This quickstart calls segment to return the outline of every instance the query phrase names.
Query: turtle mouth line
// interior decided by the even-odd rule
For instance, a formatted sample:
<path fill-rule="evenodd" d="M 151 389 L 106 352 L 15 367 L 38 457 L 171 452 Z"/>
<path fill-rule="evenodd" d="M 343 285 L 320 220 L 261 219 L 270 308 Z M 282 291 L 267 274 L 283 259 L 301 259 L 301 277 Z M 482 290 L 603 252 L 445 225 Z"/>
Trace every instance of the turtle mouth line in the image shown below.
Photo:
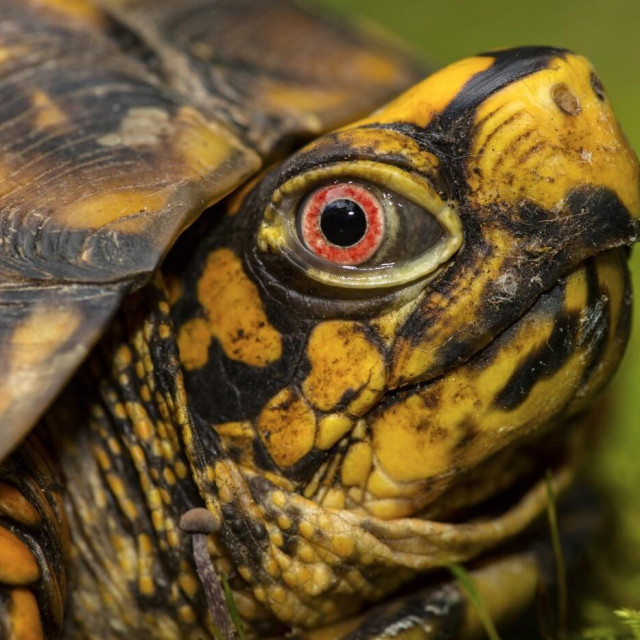
<path fill-rule="evenodd" d="M 509 510 L 527 495 L 535 486 L 545 482 L 547 476 L 559 473 L 562 468 L 573 468 L 579 455 L 575 444 L 579 440 L 578 425 L 560 424 L 540 436 L 519 441 L 495 453 L 477 467 L 470 470 L 456 483 L 438 493 L 425 508 L 417 512 L 416 517 L 422 517 L 450 523 L 466 523 L 498 517 Z"/>

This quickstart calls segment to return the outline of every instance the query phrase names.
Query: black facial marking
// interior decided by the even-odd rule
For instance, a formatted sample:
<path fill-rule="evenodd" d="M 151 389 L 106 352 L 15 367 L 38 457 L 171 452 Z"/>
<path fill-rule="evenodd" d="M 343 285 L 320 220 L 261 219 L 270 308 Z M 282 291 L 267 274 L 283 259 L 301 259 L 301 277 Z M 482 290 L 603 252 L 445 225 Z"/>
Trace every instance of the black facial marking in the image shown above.
<path fill-rule="evenodd" d="M 601 81 L 597 75 L 593 71 L 590 77 L 591 85 L 597 97 L 600 101 L 605 101 L 606 97 L 605 91 Z"/>
<path fill-rule="evenodd" d="M 341 247 L 348 247 L 354 245 L 364 237 L 367 229 L 367 219 L 362 207 L 352 200 L 348 199 L 339 199 L 327 204 L 321 215 L 320 222 L 321 230 L 327 241 Z"/>
<path fill-rule="evenodd" d="M 488 69 L 472 76 L 455 98 L 437 118 L 431 123 L 430 127 L 445 128 L 451 126 L 461 115 L 474 109 L 492 94 L 520 79 L 548 67 L 551 60 L 556 57 L 565 57 L 568 50 L 555 48 L 530 46 L 501 51 L 484 53 L 479 55 L 495 58 L 495 63 Z"/>
<path fill-rule="evenodd" d="M 556 314 L 554 327 L 548 339 L 540 347 L 525 358 L 520 364 L 495 399 L 494 406 L 505 411 L 512 411 L 525 402 L 534 387 L 539 381 L 551 377 L 564 366 L 575 350 L 580 318 L 579 314 L 567 312 Z M 567 287 L 563 285 L 553 289 L 543 303 L 549 304 L 553 308 L 558 309 L 562 307 Z"/>
<path fill-rule="evenodd" d="M 447 107 L 424 128 L 401 122 L 374 126 L 395 131 L 413 139 L 423 148 L 435 154 L 446 168 L 448 175 L 443 176 L 453 197 L 461 197 L 467 188 L 466 171 L 466 160 L 469 148 L 473 141 L 472 131 L 475 124 L 476 108 L 492 94 L 520 79 L 547 68 L 553 58 L 566 57 L 567 50 L 548 47 L 522 47 L 503 51 L 483 53 L 479 55 L 496 58 L 492 66 L 472 76 Z"/>

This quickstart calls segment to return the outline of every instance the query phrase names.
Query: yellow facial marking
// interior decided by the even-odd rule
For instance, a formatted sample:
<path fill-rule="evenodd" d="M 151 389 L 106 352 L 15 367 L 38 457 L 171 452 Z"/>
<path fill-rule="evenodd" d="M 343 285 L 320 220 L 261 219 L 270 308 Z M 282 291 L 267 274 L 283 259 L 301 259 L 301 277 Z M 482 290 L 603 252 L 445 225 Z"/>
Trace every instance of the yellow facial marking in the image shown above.
<path fill-rule="evenodd" d="M 353 428 L 353 420 L 344 414 L 334 413 L 326 416 L 321 419 L 319 423 L 318 433 L 316 441 L 316 445 L 319 449 L 324 450 L 331 448 L 336 443 Z"/>
<path fill-rule="evenodd" d="M 297 462 L 312 449 L 316 431 L 316 419 L 314 413 L 294 388 L 285 388 L 270 400 L 260 414 L 258 420 L 258 430 L 263 441 L 272 458 L 277 465 L 283 467 L 291 466 Z"/>
<path fill-rule="evenodd" d="M 401 307 L 393 310 L 386 314 L 373 319 L 369 323 L 381 340 L 389 347 L 393 344 L 397 337 L 398 330 L 407 320 L 421 302 L 423 295 L 416 295 L 414 299 Z"/>
<path fill-rule="evenodd" d="M 640 216 L 640 205 L 638 193 L 638 162 L 620 130 L 609 104 L 597 98 L 591 83 L 591 68 L 584 58 L 571 55 L 565 61 L 559 58 L 549 67 L 511 84 L 487 99 L 477 110 L 475 139 L 469 154 L 469 183 L 481 206 L 496 202 L 514 204 L 529 200 L 561 216 L 564 200 L 573 188 L 586 185 L 603 186 L 613 189 L 634 218 Z"/>
<path fill-rule="evenodd" d="M 84 22 L 94 27 L 103 27 L 106 22 L 106 15 L 88 0 L 28 0 L 28 4 L 44 7 L 51 10 L 66 19 L 70 19 Z"/>
<path fill-rule="evenodd" d="M 555 316 L 525 315 L 516 333 L 495 354 L 490 366 L 477 368 L 472 364 L 462 367 L 428 386 L 422 391 L 384 409 L 371 423 L 375 458 L 392 481 L 413 482 L 448 473 L 452 469 L 470 468 L 516 438 L 527 433 L 535 415 L 535 424 L 545 424 L 562 409 L 573 396 L 584 372 L 588 359 L 584 353 L 590 346 L 584 345 L 569 356 L 556 374 L 538 379 L 528 395 L 515 409 L 507 410 L 493 404 L 506 384 L 520 367 L 527 366 L 528 355 L 546 347 L 556 324 Z M 577 312 L 587 303 L 586 270 L 580 269 L 571 274 L 567 281 L 563 313 Z"/>
<path fill-rule="evenodd" d="M 37 90 L 32 93 L 32 104 L 36 111 L 35 118 L 35 124 L 38 128 L 43 129 L 53 128 L 57 126 L 68 124 L 68 118 L 60 108 L 53 101 L 48 94 L 43 91 Z"/>
<path fill-rule="evenodd" d="M 307 87 L 301 88 L 284 83 L 270 83 L 265 93 L 266 99 L 278 108 L 292 109 L 292 107 L 300 111 L 301 115 L 306 113 L 311 129 L 319 130 L 321 125 L 313 115 L 314 111 L 329 109 L 340 106 L 344 101 L 345 97 L 344 93 L 338 90 L 327 90 L 320 88 Z"/>
<path fill-rule="evenodd" d="M 105 135 L 97 139 L 97 143 L 103 146 L 118 146 L 137 147 L 154 146 L 160 144 L 170 132 L 171 125 L 168 112 L 156 107 L 136 107 L 129 110 L 124 116 L 121 121 L 119 130 Z"/>
<path fill-rule="evenodd" d="M 371 444 L 367 442 L 356 442 L 350 447 L 345 456 L 341 469 L 341 476 L 342 484 L 346 486 L 357 486 L 364 487 L 371 470 L 372 462 L 372 451 Z"/>
<path fill-rule="evenodd" d="M 326 321 L 315 327 L 310 337 L 307 349 L 311 370 L 302 387 L 304 395 L 313 406 L 323 411 L 329 411 L 342 401 L 347 401 L 346 410 L 353 415 L 359 415 L 368 410 L 377 400 L 384 390 L 386 378 L 385 362 L 376 345 L 372 343 L 365 333 L 365 327 L 361 323 L 348 321 Z"/>
<path fill-rule="evenodd" d="M 203 367 L 207 363 L 209 356 L 209 348 L 212 338 L 211 330 L 207 321 L 202 318 L 195 318 L 184 323 L 179 329 L 177 340 L 181 361 L 186 370 L 191 370 Z"/>
<path fill-rule="evenodd" d="M 369 51 L 360 50 L 355 52 L 354 57 L 349 61 L 353 66 L 354 77 L 365 78 L 373 82 L 382 84 L 391 83 L 397 77 L 398 71 L 397 65 L 389 59 L 386 55 L 382 55 Z"/>
<path fill-rule="evenodd" d="M 29 54 L 29 48 L 25 46 L 18 46 L 4 47 L 0 46 L 0 66 L 15 59 L 19 59 Z"/>
<path fill-rule="evenodd" d="M 327 490 L 323 493 L 320 503 L 322 507 L 329 509 L 344 509 L 346 503 L 344 490 L 332 487 Z"/>
<path fill-rule="evenodd" d="M 245 273 L 241 261 L 230 249 L 218 249 L 209 255 L 197 288 L 199 301 L 206 313 L 206 320 L 192 320 L 179 329 L 178 342 L 183 365 L 189 370 L 203 366 L 208 361 L 208 349 L 211 336 L 217 338 L 228 358 L 256 367 L 266 367 L 279 359 L 282 354 L 282 341 L 280 333 L 269 323 L 257 288 Z"/>
<path fill-rule="evenodd" d="M 486 70 L 494 63 L 494 59 L 490 57 L 476 57 L 462 60 L 447 67 L 432 75 L 406 92 L 379 111 L 357 124 L 409 122 L 420 127 L 426 127 L 436 115 L 442 112 L 457 95 L 465 84 L 475 75 Z"/>

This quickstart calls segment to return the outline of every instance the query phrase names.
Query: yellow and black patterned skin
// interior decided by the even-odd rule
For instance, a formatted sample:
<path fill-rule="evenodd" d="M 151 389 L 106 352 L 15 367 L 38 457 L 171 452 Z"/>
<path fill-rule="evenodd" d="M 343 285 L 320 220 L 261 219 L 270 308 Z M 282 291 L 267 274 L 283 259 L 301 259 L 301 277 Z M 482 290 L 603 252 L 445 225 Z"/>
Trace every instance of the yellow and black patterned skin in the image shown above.
<path fill-rule="evenodd" d="M 429 581 L 426 571 L 486 554 L 526 532 L 546 506 L 545 472 L 559 491 L 568 485 L 584 438 L 583 414 L 616 370 L 628 337 L 632 302 L 626 258 L 640 231 L 639 164 L 616 123 L 602 85 L 586 60 L 566 50 L 532 47 L 486 53 L 443 69 L 362 120 L 346 125 L 416 81 L 415 65 L 378 42 L 284 2 L 105 0 L 0 0 L 0 243 L 2 376 L 0 383 L 2 454 L 7 454 L 43 413 L 107 326 L 107 333 L 33 434 L 0 465 L 0 639 L 213 638 L 212 622 L 180 517 L 193 507 L 206 507 L 220 526 L 207 540 L 212 562 L 227 577 L 249 636 L 269 639 L 293 632 L 306 640 L 471 638 L 480 625 L 455 583 Z M 522 542 L 472 570 L 489 610 L 502 620 L 522 610 L 545 570 L 543 559 Z M 330 191 L 375 202 L 366 228 L 380 231 L 375 250 L 355 259 L 348 243 L 327 248 L 306 217 L 324 215 L 317 198 Z M 393 593 L 413 580 L 411 595 L 394 601 Z M 340 125 L 288 157 L 294 147 Z"/>

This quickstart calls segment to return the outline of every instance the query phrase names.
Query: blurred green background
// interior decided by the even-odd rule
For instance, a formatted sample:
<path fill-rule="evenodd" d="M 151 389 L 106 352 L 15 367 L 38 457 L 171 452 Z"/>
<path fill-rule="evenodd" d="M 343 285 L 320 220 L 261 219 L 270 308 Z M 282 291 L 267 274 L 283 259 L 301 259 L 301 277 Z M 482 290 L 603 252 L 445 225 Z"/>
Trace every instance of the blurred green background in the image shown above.
<path fill-rule="evenodd" d="M 622 126 L 636 151 L 640 151 L 640 0 L 538 0 L 531 2 L 495 0 L 316 0 L 337 12 L 353 14 L 384 26 L 420 57 L 436 67 L 475 53 L 501 47 L 529 44 L 545 44 L 567 47 L 587 56 L 594 65 L 608 92 Z M 594 562 L 596 567 L 589 578 L 569 586 L 580 606 L 584 625 L 607 625 L 615 607 L 640 607 L 640 424 L 640 323 L 636 313 L 631 344 L 610 393 L 607 433 L 588 461 L 587 469 L 611 508 L 605 539 L 598 550 Z M 635 291 L 640 293 L 640 247 L 632 257 Z"/>

